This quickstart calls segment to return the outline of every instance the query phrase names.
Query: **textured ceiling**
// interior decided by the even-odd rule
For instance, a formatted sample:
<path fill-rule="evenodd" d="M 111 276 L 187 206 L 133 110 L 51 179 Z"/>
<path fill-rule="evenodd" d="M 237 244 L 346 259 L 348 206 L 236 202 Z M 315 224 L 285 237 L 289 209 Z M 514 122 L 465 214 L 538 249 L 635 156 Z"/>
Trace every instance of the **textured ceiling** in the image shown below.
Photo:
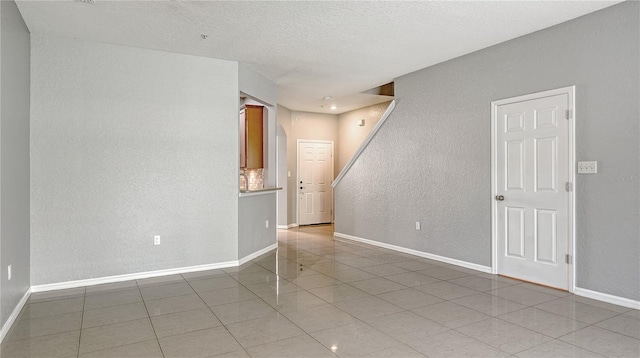
<path fill-rule="evenodd" d="M 338 113 L 385 101 L 385 97 L 358 93 L 391 81 L 398 76 L 596 11 L 620 1 L 478 1 L 474 2 L 428 1 L 401 2 L 389 1 L 328 1 L 270 2 L 236 1 L 114 1 L 96 0 L 92 3 L 71 0 L 59 1 L 18 0 L 18 6 L 31 32 L 87 39 L 105 42 L 244 62 L 278 84 L 279 103 L 293 110 L 330 113 Z M 332 101 L 321 100 L 325 96 L 333 96 Z M 339 108 L 333 111 L 328 108 L 333 103 Z M 204 41 L 200 34 L 208 34 Z"/>

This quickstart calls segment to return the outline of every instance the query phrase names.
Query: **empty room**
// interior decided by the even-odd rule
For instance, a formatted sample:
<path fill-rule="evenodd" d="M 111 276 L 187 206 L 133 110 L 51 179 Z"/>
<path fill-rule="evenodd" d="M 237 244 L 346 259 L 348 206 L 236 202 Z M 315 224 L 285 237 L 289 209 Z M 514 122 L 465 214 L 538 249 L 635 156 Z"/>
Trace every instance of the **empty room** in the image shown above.
<path fill-rule="evenodd" d="M 0 350 L 1 358 L 74 357 L 640 357 L 640 1 L 211 1 L 1 0 L 0 5 Z"/>

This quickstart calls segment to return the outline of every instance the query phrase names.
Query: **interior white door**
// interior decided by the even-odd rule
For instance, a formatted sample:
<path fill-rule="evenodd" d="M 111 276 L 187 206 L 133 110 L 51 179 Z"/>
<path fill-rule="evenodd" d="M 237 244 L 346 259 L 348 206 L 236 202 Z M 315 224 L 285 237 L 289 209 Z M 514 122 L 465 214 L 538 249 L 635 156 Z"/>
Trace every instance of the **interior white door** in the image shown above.
<path fill-rule="evenodd" d="M 298 192 L 299 196 L 298 207 L 298 225 L 306 225 L 324 223 L 330 223 L 332 220 L 332 190 L 331 183 L 333 179 L 333 142 L 307 141 L 298 141 Z"/>
<path fill-rule="evenodd" d="M 569 248 L 569 194 L 565 184 L 569 182 L 569 121 L 564 117 L 570 103 L 567 93 L 497 106 L 496 129 L 496 189 L 497 210 L 496 227 L 498 246 L 498 273 L 562 289 L 569 289 L 569 265 L 564 261 Z"/>

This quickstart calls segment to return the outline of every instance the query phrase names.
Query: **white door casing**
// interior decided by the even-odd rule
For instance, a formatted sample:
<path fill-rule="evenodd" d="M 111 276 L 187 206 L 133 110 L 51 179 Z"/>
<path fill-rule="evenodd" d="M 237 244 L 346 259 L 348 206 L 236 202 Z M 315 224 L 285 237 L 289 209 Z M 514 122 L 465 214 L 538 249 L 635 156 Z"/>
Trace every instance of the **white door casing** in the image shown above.
<path fill-rule="evenodd" d="M 574 87 L 560 89 L 498 101 L 492 103 L 492 136 L 493 266 L 493 272 L 562 289 L 574 291 L 574 266 L 569 258 L 574 257 L 573 240 L 573 124 Z"/>
<path fill-rule="evenodd" d="M 332 222 L 333 200 L 333 196 L 331 184 L 333 180 L 333 142 L 328 141 L 298 140 L 298 165 L 297 184 L 298 198 L 298 225 L 306 225 Z"/>

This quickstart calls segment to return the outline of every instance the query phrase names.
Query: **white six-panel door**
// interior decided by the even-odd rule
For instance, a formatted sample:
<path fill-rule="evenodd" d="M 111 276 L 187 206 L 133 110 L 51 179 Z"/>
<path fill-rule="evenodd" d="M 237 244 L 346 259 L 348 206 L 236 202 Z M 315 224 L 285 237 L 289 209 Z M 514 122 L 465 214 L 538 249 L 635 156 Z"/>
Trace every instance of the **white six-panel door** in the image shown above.
<path fill-rule="evenodd" d="M 309 141 L 300 140 L 298 143 L 298 179 L 297 183 L 298 191 L 298 225 L 306 225 L 332 222 L 332 201 L 333 197 L 331 184 L 333 180 L 333 142 Z"/>
<path fill-rule="evenodd" d="M 565 255 L 570 254 L 570 185 L 570 173 L 569 122 L 567 114 L 571 104 L 567 93 L 547 96 L 497 105 L 494 109 L 495 157 L 495 230 L 497 238 L 497 273 L 562 289 L 569 289 L 570 270 Z"/>

